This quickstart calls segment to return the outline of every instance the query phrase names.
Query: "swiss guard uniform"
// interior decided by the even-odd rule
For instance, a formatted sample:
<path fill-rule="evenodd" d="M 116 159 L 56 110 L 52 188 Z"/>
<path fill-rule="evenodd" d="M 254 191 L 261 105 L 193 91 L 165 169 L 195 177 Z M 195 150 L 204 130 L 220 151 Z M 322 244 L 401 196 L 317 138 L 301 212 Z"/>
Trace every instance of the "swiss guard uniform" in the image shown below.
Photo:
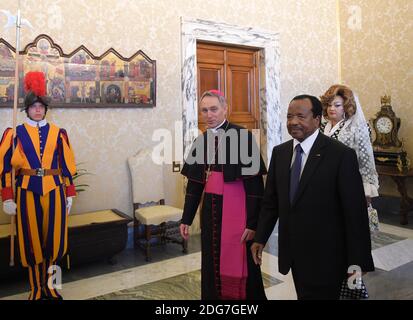
<path fill-rule="evenodd" d="M 43 298 L 50 299 L 61 299 L 55 288 L 50 288 L 48 269 L 66 253 L 68 231 L 67 222 L 72 198 L 76 195 L 73 179 L 76 169 L 74 155 L 66 131 L 44 120 L 36 121 L 29 118 L 26 123 L 20 125 L 16 127 L 15 149 L 12 153 L 13 132 L 11 128 L 6 129 L 0 142 L 0 164 L 1 194 L 3 203 L 11 202 L 15 199 L 17 206 L 17 233 L 21 262 L 24 267 L 28 267 L 31 292 L 29 299 L 36 300 Z M 47 110 L 48 100 L 45 96 L 45 83 L 43 73 L 31 72 L 26 75 L 25 82 L 26 90 L 30 90 L 25 97 L 25 110 L 28 115 L 28 108 L 37 102 L 41 102 Z M 16 195 L 14 195 L 11 183 L 12 166 L 16 173 Z M 30 84 L 44 81 L 44 89 L 39 91 L 36 85 Z"/>

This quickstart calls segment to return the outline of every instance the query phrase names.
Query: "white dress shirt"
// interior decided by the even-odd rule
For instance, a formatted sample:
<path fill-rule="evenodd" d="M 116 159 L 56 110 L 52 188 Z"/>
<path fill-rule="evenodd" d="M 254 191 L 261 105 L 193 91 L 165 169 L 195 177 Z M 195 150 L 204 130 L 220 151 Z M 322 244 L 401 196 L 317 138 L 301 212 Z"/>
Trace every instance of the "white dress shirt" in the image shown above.
<path fill-rule="evenodd" d="M 291 167 L 294 162 L 296 154 L 295 149 L 295 147 L 299 144 L 300 144 L 302 149 L 303 149 L 301 166 L 301 170 L 300 177 L 304 169 L 308 156 L 317 137 L 319 133 L 319 129 L 316 129 L 314 133 L 301 142 L 295 139 L 293 141 L 293 155 L 290 167 Z"/>

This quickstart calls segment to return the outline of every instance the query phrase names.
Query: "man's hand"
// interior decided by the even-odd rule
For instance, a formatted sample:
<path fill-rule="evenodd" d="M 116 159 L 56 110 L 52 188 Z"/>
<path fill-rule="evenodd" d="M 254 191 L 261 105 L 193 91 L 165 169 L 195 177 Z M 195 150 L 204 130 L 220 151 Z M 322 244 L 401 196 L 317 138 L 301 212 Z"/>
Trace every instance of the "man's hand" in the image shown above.
<path fill-rule="evenodd" d="M 250 229 L 248 229 L 246 228 L 242 236 L 240 242 L 241 240 L 241 243 L 248 241 L 253 240 L 255 235 L 255 231 Z"/>
<path fill-rule="evenodd" d="M 371 197 L 366 196 L 367 207 L 368 206 L 370 206 L 371 202 L 372 202 Z"/>
<path fill-rule="evenodd" d="M 254 242 L 251 247 L 252 256 L 254 261 L 256 265 L 261 265 L 262 263 L 262 252 L 264 248 L 264 245 L 256 242 Z"/>
<path fill-rule="evenodd" d="M 180 224 L 180 233 L 182 237 L 184 240 L 188 240 L 189 236 L 189 225 L 184 224 Z"/>
<path fill-rule="evenodd" d="M 3 202 L 3 211 L 7 214 L 11 216 L 17 215 L 16 214 L 17 204 L 12 200 L 10 199 Z"/>

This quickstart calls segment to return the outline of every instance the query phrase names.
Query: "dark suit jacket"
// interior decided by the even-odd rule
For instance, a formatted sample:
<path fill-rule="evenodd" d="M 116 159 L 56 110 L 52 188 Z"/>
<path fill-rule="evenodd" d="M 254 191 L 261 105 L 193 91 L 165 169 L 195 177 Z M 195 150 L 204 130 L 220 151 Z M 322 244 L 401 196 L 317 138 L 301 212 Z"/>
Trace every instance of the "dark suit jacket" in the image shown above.
<path fill-rule="evenodd" d="M 294 268 L 299 268 L 301 273 L 305 275 L 309 283 L 323 284 L 330 283 L 345 275 L 350 265 L 359 265 L 364 272 L 375 270 L 371 254 L 371 243 L 366 202 L 356 154 L 352 149 L 320 133 L 314 143 L 306 162 L 295 199 L 291 206 L 289 198 L 290 168 L 293 151 L 293 139 L 287 142 L 277 146 L 273 149 L 261 212 L 259 218 L 255 241 L 260 243 L 265 244 L 270 236 L 278 219 L 279 221 L 279 271 L 283 274 L 287 274 L 294 263 Z"/>

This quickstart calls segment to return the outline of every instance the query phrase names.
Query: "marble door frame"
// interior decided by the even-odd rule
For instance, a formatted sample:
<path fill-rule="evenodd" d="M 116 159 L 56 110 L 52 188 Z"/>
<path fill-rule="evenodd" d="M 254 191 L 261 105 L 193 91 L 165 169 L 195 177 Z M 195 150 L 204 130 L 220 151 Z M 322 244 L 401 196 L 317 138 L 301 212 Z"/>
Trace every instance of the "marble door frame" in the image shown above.
<path fill-rule="evenodd" d="M 198 128 L 197 73 L 196 48 L 197 40 L 208 41 L 225 44 L 232 44 L 260 48 L 260 86 L 261 140 L 261 148 L 264 158 L 269 162 L 273 146 L 281 144 L 282 138 L 281 125 L 280 78 L 280 60 L 279 33 L 272 33 L 253 28 L 236 26 L 225 23 L 181 17 L 181 31 L 182 73 L 181 84 L 182 94 L 183 140 L 184 155 L 186 155 L 193 141 L 199 134 Z"/>

